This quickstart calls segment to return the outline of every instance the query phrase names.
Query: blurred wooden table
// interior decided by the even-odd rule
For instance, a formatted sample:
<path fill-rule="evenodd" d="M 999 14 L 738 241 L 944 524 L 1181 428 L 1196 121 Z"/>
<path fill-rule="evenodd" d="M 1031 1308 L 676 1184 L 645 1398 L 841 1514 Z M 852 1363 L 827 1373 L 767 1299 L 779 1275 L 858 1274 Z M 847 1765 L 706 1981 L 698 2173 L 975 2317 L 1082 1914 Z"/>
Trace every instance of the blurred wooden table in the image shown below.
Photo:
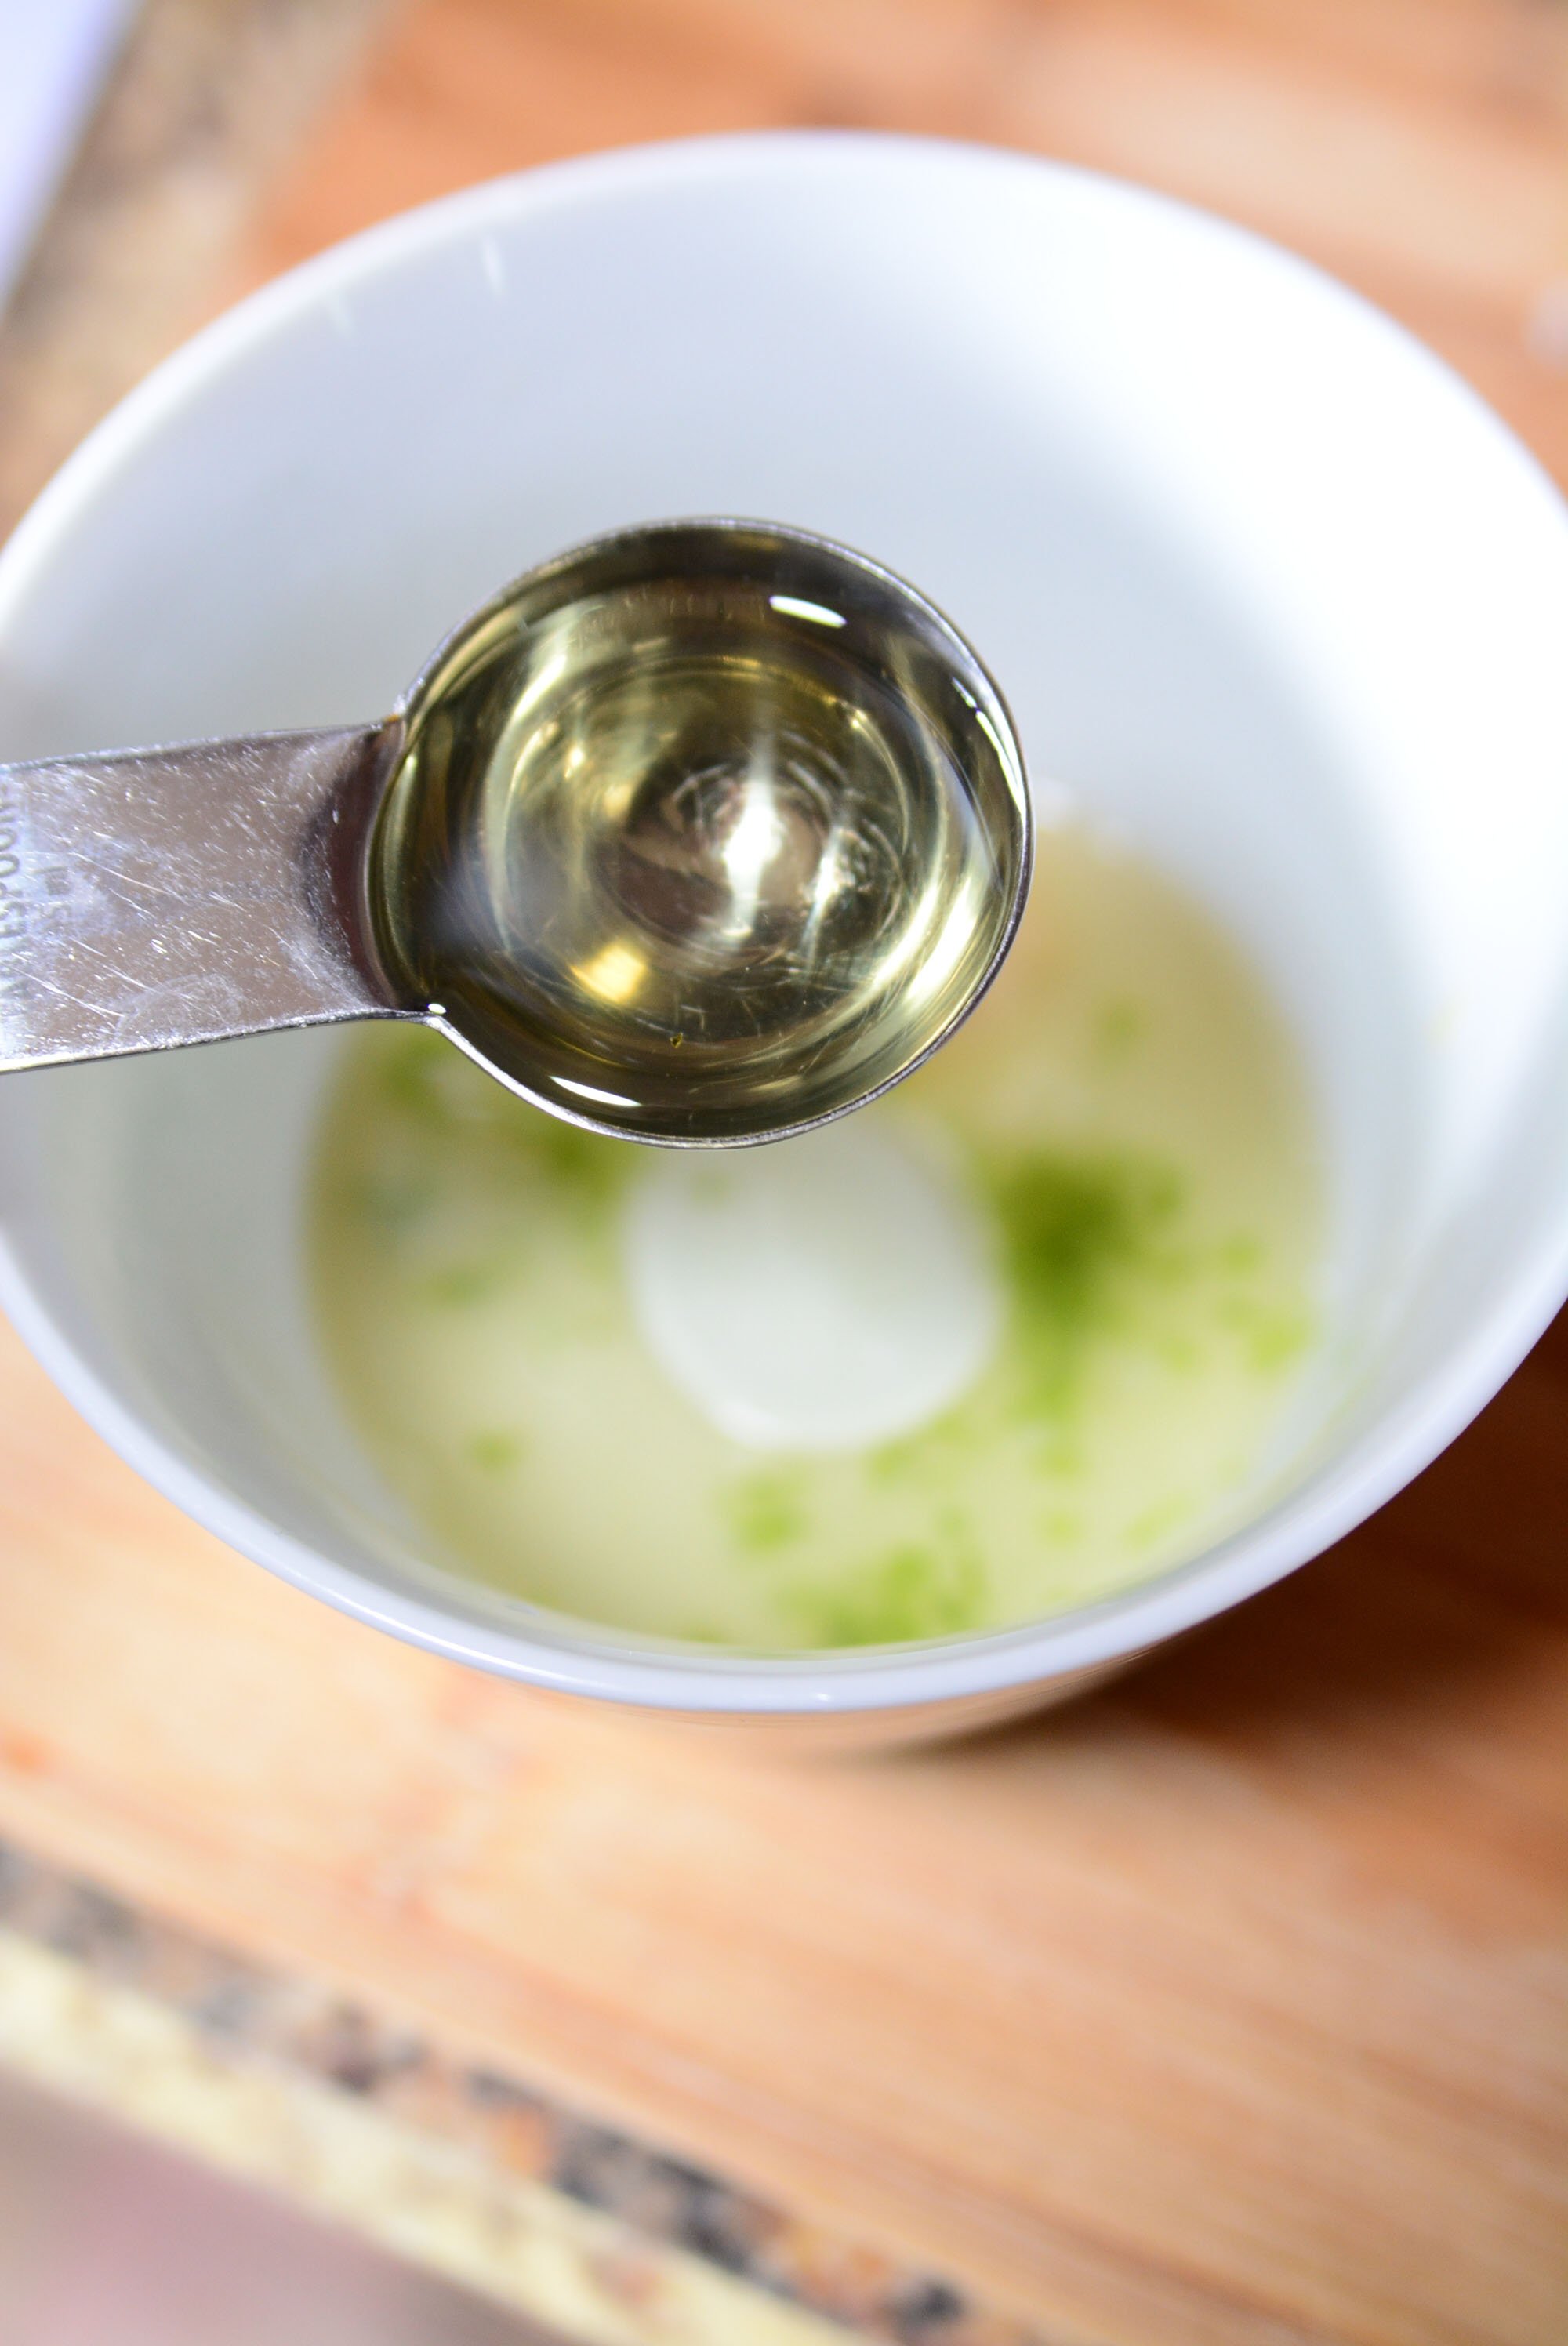
<path fill-rule="evenodd" d="M 1420 1484 L 1334 1554 L 1089 1704 L 983 1745 L 872 1766 L 802 1773 L 538 1702 L 337 1621 L 219 1549 L 140 1486 L 85 1432 L 12 1341 L 0 1345 L 0 1826 L 36 1855 L 0 1863 L 0 2047 L 594 2339 L 883 2339 L 1169 2346 L 1552 2346 L 1568 2335 L 1568 1329 L 1561 1324 L 1477 1426 Z M 1127 172 L 1244 219 L 1336 268 L 1444 351 L 1568 480 L 1568 7 L 1551 0 L 423 0 L 403 10 L 156 0 L 161 17 L 302 63 L 280 97 L 233 94 L 235 163 L 209 156 L 228 226 L 149 251 L 87 232 L 103 202 L 103 133 L 0 357 L 0 477 L 19 486 L 67 412 L 80 419 L 192 314 L 385 212 L 479 177 L 594 145 L 762 123 L 865 123 L 1004 141 Z M 148 132 L 137 188 L 149 215 L 170 153 Z M 309 128 L 305 64 L 338 94 Z"/>

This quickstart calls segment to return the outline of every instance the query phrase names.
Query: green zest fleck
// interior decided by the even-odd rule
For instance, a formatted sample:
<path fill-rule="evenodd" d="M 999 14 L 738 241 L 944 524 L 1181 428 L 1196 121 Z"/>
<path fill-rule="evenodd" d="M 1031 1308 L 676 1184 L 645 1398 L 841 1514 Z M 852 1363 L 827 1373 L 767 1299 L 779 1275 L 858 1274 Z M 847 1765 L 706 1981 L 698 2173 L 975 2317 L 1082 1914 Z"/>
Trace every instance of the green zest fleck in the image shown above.
<path fill-rule="evenodd" d="M 438 1194 L 438 1184 L 429 1176 L 380 1169 L 352 1178 L 343 1188 L 344 1203 L 355 1217 L 373 1229 L 394 1237 L 411 1227 L 426 1213 Z"/>
<path fill-rule="evenodd" d="M 1105 1065 L 1114 1065 L 1126 1058 L 1145 1035 L 1148 1015 L 1141 1004 L 1128 997 L 1117 997 L 1104 1004 L 1094 1021 L 1093 1038 L 1096 1056 Z"/>
<path fill-rule="evenodd" d="M 864 1454 L 863 1465 L 868 1480 L 876 1486 L 942 1484 L 962 1470 L 966 1459 L 972 1457 L 984 1437 L 977 1433 L 972 1411 L 962 1402 L 913 1433 L 886 1442 Z"/>
<path fill-rule="evenodd" d="M 1030 1409 L 1059 1416 L 1075 1402 L 1091 1345 L 1120 1325 L 1128 1272 L 1163 1280 L 1176 1274 L 1179 1261 L 1166 1235 L 1183 1201 L 1183 1183 L 1174 1168 L 1130 1153 L 1080 1158 L 1033 1155 L 1015 1157 L 993 1171 L 991 1188 L 1003 1240 L 1006 1283 L 1013 1303 L 1014 1327 Z"/>
<path fill-rule="evenodd" d="M 389 1036 L 379 1076 L 384 1093 L 408 1115 L 425 1124 L 443 1127 L 452 1122 L 453 1093 L 444 1081 L 449 1068 L 460 1077 L 467 1073 L 478 1076 L 479 1070 L 464 1068 L 450 1041 L 424 1026 L 412 1026 Z"/>
<path fill-rule="evenodd" d="M 906 1642 L 961 1633 L 983 1626 L 987 1596 L 984 1568 L 971 1541 L 947 1545 L 908 1543 L 859 1571 L 848 1571 L 832 1584 L 790 1591 L 787 1607 L 814 1646 L 850 1647 Z"/>
<path fill-rule="evenodd" d="M 1194 1512 L 1193 1503 L 1188 1498 L 1177 1496 L 1157 1503 L 1145 1509 L 1126 1526 L 1125 1540 L 1135 1549 L 1147 1548 L 1179 1528 L 1191 1518 Z"/>
<path fill-rule="evenodd" d="M 503 1272 L 494 1264 L 468 1263 L 451 1266 L 432 1273 L 425 1282 L 425 1291 L 433 1301 L 448 1306 L 467 1307 L 484 1301 L 497 1292 L 503 1282 Z"/>
<path fill-rule="evenodd" d="M 800 1470 L 777 1469 L 758 1472 L 732 1484 L 725 1495 L 728 1529 L 738 1545 L 753 1553 L 770 1553 L 802 1536 L 807 1529 L 804 1477 Z"/>
<path fill-rule="evenodd" d="M 1308 1344 L 1312 1331 L 1310 1317 L 1303 1309 L 1231 1297 L 1221 1308 L 1220 1321 L 1240 1338 L 1248 1364 L 1260 1375 L 1268 1376 L 1278 1373 L 1297 1361 Z"/>
<path fill-rule="evenodd" d="M 469 1444 L 469 1457 L 475 1465 L 487 1473 L 501 1473 L 515 1465 L 523 1455 L 524 1445 L 520 1436 L 506 1430 L 490 1429 L 475 1433 Z"/>
<path fill-rule="evenodd" d="M 1041 1474 L 1054 1480 L 1068 1481 L 1082 1480 L 1086 1471 L 1086 1462 L 1084 1451 L 1078 1443 L 1054 1433 L 1038 1443 L 1033 1451 L 1034 1464 Z"/>

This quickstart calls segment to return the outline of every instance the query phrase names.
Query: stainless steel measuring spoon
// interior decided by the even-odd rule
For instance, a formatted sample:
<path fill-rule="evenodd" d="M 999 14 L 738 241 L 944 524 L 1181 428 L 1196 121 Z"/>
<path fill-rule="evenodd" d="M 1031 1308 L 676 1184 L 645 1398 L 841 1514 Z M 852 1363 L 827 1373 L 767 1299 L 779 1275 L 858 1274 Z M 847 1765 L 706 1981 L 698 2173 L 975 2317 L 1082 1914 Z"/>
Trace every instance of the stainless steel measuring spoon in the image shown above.
<path fill-rule="evenodd" d="M 284 1027 L 392 1016 L 432 1024 L 509 1086 L 555 1115 L 625 1137 L 685 1146 L 765 1141 L 845 1113 L 906 1075 L 949 1036 L 991 981 L 1013 938 L 1028 887 L 1033 831 L 1023 764 L 1004 702 L 973 650 L 923 597 L 865 557 L 800 531 L 720 520 L 637 527 L 557 556 L 506 588 L 446 639 L 391 716 L 374 725 L 47 760 L 0 769 L 0 1071 L 172 1047 Z"/>

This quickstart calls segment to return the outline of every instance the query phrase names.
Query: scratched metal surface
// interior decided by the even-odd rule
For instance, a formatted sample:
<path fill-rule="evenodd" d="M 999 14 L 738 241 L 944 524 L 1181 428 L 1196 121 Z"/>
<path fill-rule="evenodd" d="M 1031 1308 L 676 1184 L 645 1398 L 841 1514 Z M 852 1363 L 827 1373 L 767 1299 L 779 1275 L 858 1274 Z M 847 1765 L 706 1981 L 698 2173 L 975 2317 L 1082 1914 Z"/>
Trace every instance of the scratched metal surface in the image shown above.
<path fill-rule="evenodd" d="M 357 913 L 358 845 L 380 770 L 380 734 L 353 729 L 0 767 L 0 1069 L 157 1049 L 278 1026 L 329 1023 L 391 1010 Z"/>

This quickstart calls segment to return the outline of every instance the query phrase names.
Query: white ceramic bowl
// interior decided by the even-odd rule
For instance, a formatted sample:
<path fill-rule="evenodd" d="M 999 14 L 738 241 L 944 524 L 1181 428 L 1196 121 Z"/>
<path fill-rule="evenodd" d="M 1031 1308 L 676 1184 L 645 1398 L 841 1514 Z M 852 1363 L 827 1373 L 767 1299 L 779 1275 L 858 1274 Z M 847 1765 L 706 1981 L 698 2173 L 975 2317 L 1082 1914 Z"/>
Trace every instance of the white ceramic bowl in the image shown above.
<path fill-rule="evenodd" d="M 850 1740 L 962 1725 L 1048 1700 L 1280 1576 L 1365 1516 L 1450 1440 L 1512 1369 L 1568 1289 L 1568 517 L 1548 480 L 1465 388 L 1390 322 L 1292 258 L 1208 218 L 1095 177 L 998 153 L 881 138 L 747 137 L 612 155 L 485 187 L 385 225 L 279 282 L 205 332 L 126 402 L 48 488 L 0 559 L 0 753 L 14 756 L 377 715 L 453 620 L 511 575 L 571 541 L 637 519 L 723 511 L 779 518 L 862 546 L 933 595 L 1004 680 L 1032 762 L 1195 889 L 1250 944 L 1300 1030 L 1319 1089 L 1334 1207 L 1325 1368 L 1274 1500 L 1206 1555 L 1106 1602 L 997 1635 L 792 1660 L 684 1651 L 590 1629 L 435 1574 L 343 1424 L 310 1341 L 297 1229 L 303 1138 L 332 1040 L 300 1035 L 6 1081 L 0 1100 L 0 1291 L 23 1332 L 78 1407 L 139 1471 L 237 1548 L 351 1614 L 453 1656 L 549 1687 L 683 1712 L 797 1723 Z"/>

